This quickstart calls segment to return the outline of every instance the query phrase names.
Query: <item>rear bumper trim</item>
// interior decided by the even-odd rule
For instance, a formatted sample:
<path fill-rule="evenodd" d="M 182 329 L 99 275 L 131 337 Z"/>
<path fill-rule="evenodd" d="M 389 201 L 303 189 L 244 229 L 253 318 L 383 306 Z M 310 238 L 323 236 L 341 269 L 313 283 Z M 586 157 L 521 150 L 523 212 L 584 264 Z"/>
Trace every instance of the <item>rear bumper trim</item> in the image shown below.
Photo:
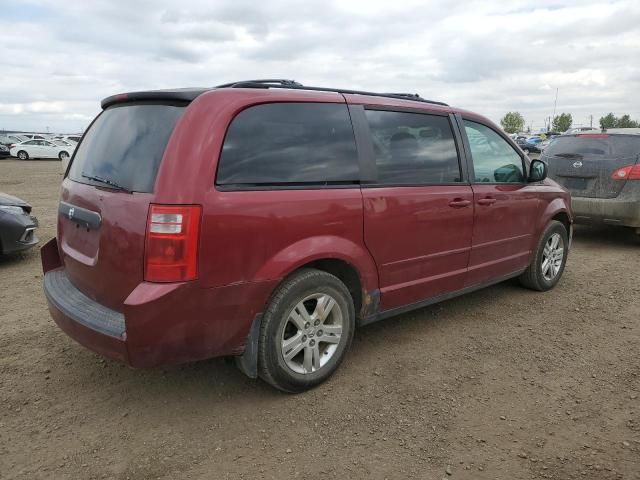
<path fill-rule="evenodd" d="M 576 223 L 600 223 L 616 225 L 621 225 L 633 227 L 640 227 L 640 200 L 605 199 L 581 197 L 572 197 L 572 207 L 575 217 Z"/>
<path fill-rule="evenodd" d="M 46 273 L 44 279 L 44 292 L 49 302 L 62 313 L 74 321 L 94 331 L 120 339 L 125 337 L 125 318 L 123 314 L 110 309 L 92 300 L 77 289 L 69 280 L 64 270 L 58 269 Z"/>

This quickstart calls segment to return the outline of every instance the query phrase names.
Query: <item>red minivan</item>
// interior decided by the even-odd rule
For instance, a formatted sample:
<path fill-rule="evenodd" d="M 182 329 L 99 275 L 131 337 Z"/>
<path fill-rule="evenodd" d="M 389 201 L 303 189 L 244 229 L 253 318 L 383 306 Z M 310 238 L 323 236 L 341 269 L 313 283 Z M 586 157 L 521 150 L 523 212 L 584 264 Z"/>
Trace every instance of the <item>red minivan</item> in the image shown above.
<path fill-rule="evenodd" d="M 542 291 L 555 287 L 563 272 L 571 240 L 572 218 L 569 194 L 547 177 L 546 163 L 529 159 L 499 128 L 482 116 L 408 94 L 385 94 L 304 86 L 289 80 L 241 81 L 213 88 L 138 92 L 112 96 L 102 101 L 103 109 L 84 134 L 65 175 L 58 211 L 57 237 L 42 247 L 45 293 L 53 320 L 71 337 L 97 353 L 139 368 L 193 361 L 219 356 L 234 356 L 240 369 L 252 378 L 260 377 L 280 390 L 298 392 L 319 384 L 339 368 L 357 327 L 515 277 L 527 287 Z"/>

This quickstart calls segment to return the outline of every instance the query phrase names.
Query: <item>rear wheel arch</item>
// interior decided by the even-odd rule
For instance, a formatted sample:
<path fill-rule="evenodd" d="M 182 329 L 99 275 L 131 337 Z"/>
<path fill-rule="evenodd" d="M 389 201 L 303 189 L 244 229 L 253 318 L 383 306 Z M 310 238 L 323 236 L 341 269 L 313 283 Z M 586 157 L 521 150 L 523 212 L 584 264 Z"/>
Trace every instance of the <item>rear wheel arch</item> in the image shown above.
<path fill-rule="evenodd" d="M 303 268 L 312 268 L 324 271 L 337 277 L 345 284 L 352 294 L 356 308 L 356 313 L 359 317 L 361 307 L 370 303 L 370 295 L 378 289 L 378 279 L 377 268 L 373 258 L 365 248 L 345 238 L 329 236 L 325 237 L 313 237 L 296 242 L 269 258 L 254 276 L 252 281 L 271 280 L 277 279 L 279 285 L 294 273 Z"/>
<path fill-rule="evenodd" d="M 336 258 L 324 258 L 309 262 L 301 266 L 292 272 L 288 277 L 304 269 L 313 269 L 326 272 L 336 277 L 346 286 L 350 293 L 354 304 L 354 308 L 357 316 L 361 313 L 363 295 L 362 284 L 360 274 L 355 266 L 344 260 Z"/>

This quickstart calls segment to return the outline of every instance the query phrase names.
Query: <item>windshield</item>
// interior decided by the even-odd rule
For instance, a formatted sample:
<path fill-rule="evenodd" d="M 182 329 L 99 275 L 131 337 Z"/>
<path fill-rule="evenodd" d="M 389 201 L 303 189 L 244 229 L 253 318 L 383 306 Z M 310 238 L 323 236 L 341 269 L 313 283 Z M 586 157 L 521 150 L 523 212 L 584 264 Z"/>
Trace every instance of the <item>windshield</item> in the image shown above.
<path fill-rule="evenodd" d="M 77 182 L 93 184 L 92 177 L 108 181 L 129 191 L 142 192 L 152 192 L 160 163 L 170 136 L 185 107 L 154 104 L 139 104 L 135 105 L 117 105 L 109 108 L 99 115 L 77 148 L 69 173 L 69 178 Z"/>

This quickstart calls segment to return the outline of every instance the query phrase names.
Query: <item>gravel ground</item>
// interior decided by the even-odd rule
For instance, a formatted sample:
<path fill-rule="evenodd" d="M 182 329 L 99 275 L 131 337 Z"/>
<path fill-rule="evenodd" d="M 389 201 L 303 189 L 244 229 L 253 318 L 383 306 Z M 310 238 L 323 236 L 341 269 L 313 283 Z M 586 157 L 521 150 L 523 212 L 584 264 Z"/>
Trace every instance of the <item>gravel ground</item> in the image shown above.
<path fill-rule="evenodd" d="M 640 281 L 640 244 L 630 231 L 578 228 L 564 278 L 556 289 L 544 294 L 531 292 L 509 282 L 360 329 L 345 363 L 332 379 L 315 390 L 294 396 L 279 393 L 261 382 L 249 380 L 222 359 L 163 369 L 137 370 L 97 357 L 65 336 L 49 318 L 41 288 L 42 277 L 38 251 L 0 260 L 0 477 L 74 479 L 281 478 L 558 479 L 640 479 Z M 61 174 L 59 162 L 23 162 L 4 160 L 0 162 L 0 190 L 29 200 L 41 222 L 41 245 L 52 236 Z"/>

